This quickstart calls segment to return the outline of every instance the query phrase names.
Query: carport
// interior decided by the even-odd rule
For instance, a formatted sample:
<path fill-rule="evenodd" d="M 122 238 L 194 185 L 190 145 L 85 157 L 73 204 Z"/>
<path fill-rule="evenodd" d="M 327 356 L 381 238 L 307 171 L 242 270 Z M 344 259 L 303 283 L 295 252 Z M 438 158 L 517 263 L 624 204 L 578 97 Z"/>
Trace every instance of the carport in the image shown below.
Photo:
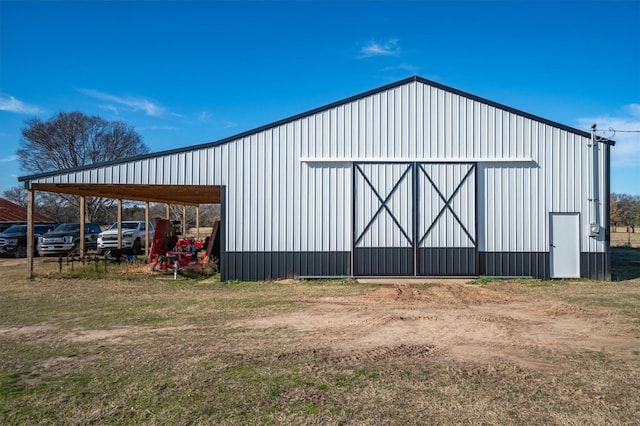
<path fill-rule="evenodd" d="M 99 197 L 117 199 L 117 221 L 120 227 L 122 220 L 122 200 L 145 202 L 145 221 L 149 223 L 149 202 L 166 203 L 166 217 L 169 218 L 169 205 L 195 206 L 197 210 L 200 204 L 223 204 L 225 196 L 225 190 L 224 186 L 202 185 L 178 185 L 138 184 L 63 183 L 38 183 L 30 181 L 37 176 L 27 176 L 22 178 L 28 191 L 27 202 L 27 220 L 28 226 L 27 247 L 27 273 L 29 278 L 33 278 L 34 223 L 35 192 L 40 191 L 80 196 L 80 253 L 85 253 L 85 197 Z M 147 226 L 145 254 L 149 252 L 150 237 Z M 221 237 L 224 238 L 224 220 L 221 220 Z M 121 229 L 118 231 L 118 247 L 121 243 Z M 224 217 L 224 209 L 220 210 Z"/>

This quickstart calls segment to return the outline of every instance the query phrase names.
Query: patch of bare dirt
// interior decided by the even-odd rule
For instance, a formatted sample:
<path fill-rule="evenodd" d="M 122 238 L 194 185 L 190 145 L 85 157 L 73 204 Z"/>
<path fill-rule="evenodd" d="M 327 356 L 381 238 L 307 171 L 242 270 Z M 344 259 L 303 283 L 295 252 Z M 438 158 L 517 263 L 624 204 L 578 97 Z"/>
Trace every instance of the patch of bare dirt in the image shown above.
<path fill-rule="evenodd" d="M 1 258 L 0 256 L 0 266 L 5 267 L 11 267 L 19 265 L 25 265 L 25 269 L 26 267 L 26 259 L 14 258 Z"/>
<path fill-rule="evenodd" d="M 145 334 L 151 333 L 154 335 L 169 334 L 187 330 L 193 328 L 188 326 L 170 327 L 157 327 L 155 328 L 149 327 L 129 326 L 127 327 L 121 327 L 110 329 L 84 329 L 74 331 L 66 335 L 66 340 L 73 342 L 87 342 L 91 341 L 104 340 L 112 342 L 116 342 L 125 337 L 132 336 L 139 336 Z"/>
<path fill-rule="evenodd" d="M 601 351 L 617 357 L 632 358 L 635 347 L 635 338 L 630 331 L 618 328 L 608 312 L 555 302 L 514 300 L 505 295 L 474 285 L 446 283 L 417 287 L 400 283 L 378 287 L 359 297 L 326 299 L 293 313 L 243 321 L 232 325 L 253 328 L 283 327 L 302 332 L 307 339 L 308 350 L 326 351 L 326 358 L 348 362 L 355 360 L 364 364 L 386 358 L 399 362 L 420 357 L 437 357 L 454 362 L 478 362 L 507 361 L 523 367 L 544 370 L 563 368 L 560 364 L 542 360 L 556 359 L 567 353 L 577 351 Z"/>
<path fill-rule="evenodd" d="M 18 327 L 14 327 L 0 328 L 0 334 L 18 334 L 16 335 L 25 334 L 31 334 L 47 332 L 55 329 L 56 327 L 50 324 L 39 324 L 35 325 Z"/>
<path fill-rule="evenodd" d="M 448 305 L 453 304 L 480 304 L 492 302 L 497 303 L 505 302 L 509 300 L 508 296 L 491 291 L 474 285 L 455 283 L 433 284 L 427 284 L 427 288 L 423 290 L 405 283 L 398 283 L 391 286 L 386 286 L 378 288 L 371 292 L 363 296 L 367 300 L 378 302 L 394 302 L 399 301 L 444 304 Z"/>
<path fill-rule="evenodd" d="M 62 335 L 62 340 L 70 342 L 90 342 L 94 341 L 117 342 L 123 338 L 150 334 L 154 336 L 159 335 L 176 333 L 192 329 L 193 327 L 188 326 L 166 327 L 151 327 L 129 326 L 124 326 L 120 327 L 107 329 L 76 329 Z M 30 326 L 18 327 L 0 328 L 0 334 L 10 335 L 39 334 L 44 338 L 54 339 L 59 337 L 57 333 L 50 333 L 60 329 L 50 324 L 45 323 Z"/>

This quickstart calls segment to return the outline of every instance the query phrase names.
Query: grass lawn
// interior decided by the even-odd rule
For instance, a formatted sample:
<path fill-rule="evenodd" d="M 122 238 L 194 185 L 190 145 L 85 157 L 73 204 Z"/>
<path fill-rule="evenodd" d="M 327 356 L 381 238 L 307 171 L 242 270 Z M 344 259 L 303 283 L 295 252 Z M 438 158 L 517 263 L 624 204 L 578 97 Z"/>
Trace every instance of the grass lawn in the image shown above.
<path fill-rule="evenodd" d="M 95 273 L 95 267 L 75 268 L 74 278 L 56 273 L 57 265 L 38 265 L 39 279 L 24 280 L 24 265 L 0 265 L 5 277 L 0 285 L 0 424 L 543 424 L 638 424 L 640 413 L 640 277 L 611 282 L 577 281 L 499 280 L 464 283 L 433 280 L 417 283 L 386 285 L 364 284 L 353 281 L 296 281 L 245 283 L 156 275 L 130 269 L 113 268 L 106 274 Z M 624 270 L 638 255 L 632 251 L 617 267 Z"/>

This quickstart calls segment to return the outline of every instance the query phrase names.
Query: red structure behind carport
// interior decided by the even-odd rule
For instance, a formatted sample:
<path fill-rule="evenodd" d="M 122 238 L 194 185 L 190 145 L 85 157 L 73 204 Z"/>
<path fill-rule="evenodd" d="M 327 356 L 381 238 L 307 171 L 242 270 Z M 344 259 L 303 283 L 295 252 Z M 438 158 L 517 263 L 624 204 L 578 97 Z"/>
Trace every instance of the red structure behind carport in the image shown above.
<path fill-rule="evenodd" d="M 1 197 L 0 200 L 0 226 L 5 225 L 9 225 L 27 223 L 27 211 L 26 207 L 21 206 Z M 34 223 L 55 223 L 54 220 L 42 214 L 34 212 L 33 219 Z"/>

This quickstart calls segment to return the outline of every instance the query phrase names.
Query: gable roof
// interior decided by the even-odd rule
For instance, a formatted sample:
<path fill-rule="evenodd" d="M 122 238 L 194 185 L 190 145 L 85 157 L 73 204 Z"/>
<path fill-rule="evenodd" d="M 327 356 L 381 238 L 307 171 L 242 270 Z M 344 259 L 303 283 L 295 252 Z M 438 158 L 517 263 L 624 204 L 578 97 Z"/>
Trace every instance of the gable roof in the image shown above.
<path fill-rule="evenodd" d="M 4 198 L 0 198 L 0 223 L 12 223 L 14 222 L 27 223 L 27 209 Z M 35 223 L 55 223 L 55 221 L 44 215 L 34 212 L 33 217 Z"/>
<path fill-rule="evenodd" d="M 53 171 L 18 177 L 18 181 L 27 181 L 44 177 L 58 175 L 62 172 L 73 172 L 91 169 L 98 167 L 109 166 L 157 157 L 207 148 L 232 142 L 250 135 L 313 115 L 351 102 L 413 82 L 418 82 L 509 112 L 563 130 L 588 138 L 592 137 L 590 133 L 556 122 L 474 95 L 456 89 L 418 76 L 414 76 L 367 91 L 308 111 L 249 130 L 215 141 L 135 156 L 81 166 L 69 169 Z M 609 145 L 615 145 L 615 141 L 599 138 L 598 142 Z"/>

